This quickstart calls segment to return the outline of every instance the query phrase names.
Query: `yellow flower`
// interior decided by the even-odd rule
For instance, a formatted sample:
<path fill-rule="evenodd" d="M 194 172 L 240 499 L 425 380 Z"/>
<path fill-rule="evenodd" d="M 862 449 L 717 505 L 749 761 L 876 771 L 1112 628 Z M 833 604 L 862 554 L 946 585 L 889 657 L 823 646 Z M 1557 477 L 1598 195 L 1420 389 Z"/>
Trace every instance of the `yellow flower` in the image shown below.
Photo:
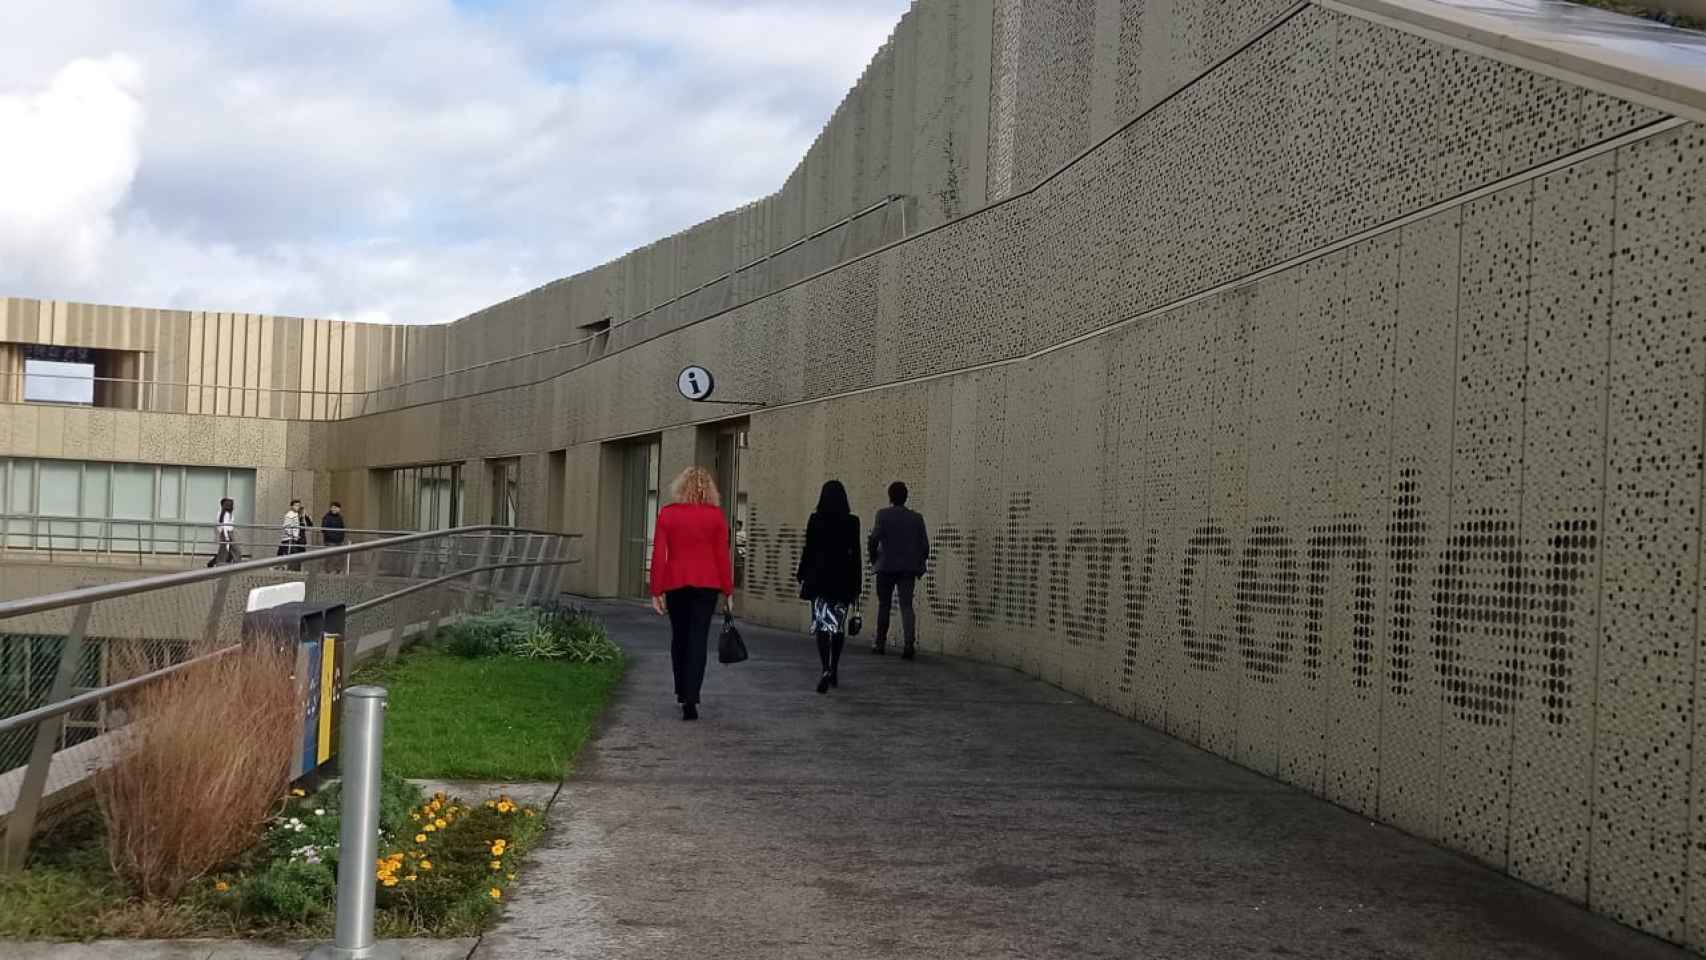
<path fill-rule="evenodd" d="M 304 790 L 299 788 L 295 788 L 290 791 L 290 796 L 300 798 L 307 796 Z"/>
<path fill-rule="evenodd" d="M 491 870 L 495 872 L 502 870 L 502 861 L 492 860 L 489 865 Z"/>
<path fill-rule="evenodd" d="M 496 804 L 496 801 L 490 800 L 485 801 L 485 806 L 488 808 L 495 808 Z"/>
<path fill-rule="evenodd" d="M 490 848 L 493 855 L 499 857 L 503 856 L 506 848 L 501 844 L 495 844 Z"/>
<path fill-rule="evenodd" d="M 423 828 L 423 832 L 428 833 L 435 832 L 437 828 L 434 824 L 428 822 Z"/>
<path fill-rule="evenodd" d="M 449 824 L 443 819 L 436 819 L 435 822 L 435 826 L 439 829 L 444 829 Z"/>
<path fill-rule="evenodd" d="M 420 821 L 422 819 L 422 815 L 418 812 L 411 813 L 411 818 L 416 821 Z"/>
<path fill-rule="evenodd" d="M 524 811 L 525 816 L 532 817 L 537 813 L 531 808 Z"/>
<path fill-rule="evenodd" d="M 424 833 L 422 834 L 418 834 L 414 837 L 414 841 L 418 844 L 426 842 L 427 838 Z"/>
<path fill-rule="evenodd" d="M 490 898 L 494 900 L 500 900 L 502 896 L 501 889 L 494 887 L 490 889 L 489 894 Z"/>
<path fill-rule="evenodd" d="M 220 881 L 215 884 L 216 891 L 222 893 L 228 892 L 230 888 L 228 882 Z"/>
<path fill-rule="evenodd" d="M 383 878 L 382 882 L 385 887 L 394 887 L 398 882 L 396 878 L 388 875 L 387 877 Z"/>
<path fill-rule="evenodd" d="M 433 869 L 432 861 L 428 860 L 422 860 L 419 865 L 419 869 L 423 871 L 429 871 Z"/>
<path fill-rule="evenodd" d="M 417 874 L 409 874 L 404 877 L 405 880 L 409 882 L 413 882 L 417 880 Z"/>
<path fill-rule="evenodd" d="M 514 882 L 516 878 L 516 873 L 512 872 L 507 874 L 507 880 L 510 882 Z"/>

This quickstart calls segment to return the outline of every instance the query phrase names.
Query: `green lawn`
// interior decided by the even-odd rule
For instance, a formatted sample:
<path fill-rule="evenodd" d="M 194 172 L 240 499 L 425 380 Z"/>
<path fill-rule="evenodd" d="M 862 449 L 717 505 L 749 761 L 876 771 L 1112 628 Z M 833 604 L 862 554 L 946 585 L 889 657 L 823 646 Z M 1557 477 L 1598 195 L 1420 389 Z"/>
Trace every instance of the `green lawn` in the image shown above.
<path fill-rule="evenodd" d="M 462 658 L 432 649 L 419 649 L 389 663 L 376 664 L 358 671 L 356 681 L 384 685 L 389 692 L 383 763 L 387 769 L 406 777 L 495 781 L 553 781 L 562 777 L 589 735 L 622 672 L 621 664 L 586 664 L 503 658 Z"/>

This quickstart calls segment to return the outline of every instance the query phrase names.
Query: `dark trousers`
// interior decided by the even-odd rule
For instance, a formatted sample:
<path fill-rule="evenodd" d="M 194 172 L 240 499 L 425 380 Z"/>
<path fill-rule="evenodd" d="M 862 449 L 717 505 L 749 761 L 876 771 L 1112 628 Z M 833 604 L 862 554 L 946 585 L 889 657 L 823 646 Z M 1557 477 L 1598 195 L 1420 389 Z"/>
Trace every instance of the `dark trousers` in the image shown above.
<path fill-rule="evenodd" d="M 679 703 L 698 704 L 706 666 L 708 636 L 719 595 L 717 589 L 690 587 L 667 592 L 665 600 L 672 631 L 671 654 L 675 688 Z"/>
<path fill-rule="evenodd" d="M 216 550 L 214 555 L 207 565 L 209 567 L 229 563 L 234 563 L 240 560 L 236 547 L 232 541 L 220 537 L 216 541 Z"/>
<path fill-rule="evenodd" d="M 878 608 L 876 642 L 879 646 L 886 643 L 889 632 L 894 595 L 898 588 L 905 643 L 909 646 L 916 644 L 916 622 L 914 606 L 914 594 L 917 577 L 912 574 L 877 573 L 876 588 L 878 596 Z"/>

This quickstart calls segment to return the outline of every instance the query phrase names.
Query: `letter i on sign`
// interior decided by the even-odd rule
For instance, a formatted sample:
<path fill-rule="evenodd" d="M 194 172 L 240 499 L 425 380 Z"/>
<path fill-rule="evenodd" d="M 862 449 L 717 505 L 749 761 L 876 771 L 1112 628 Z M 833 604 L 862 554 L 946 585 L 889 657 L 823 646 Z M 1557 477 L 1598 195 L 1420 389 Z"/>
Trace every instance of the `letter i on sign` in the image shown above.
<path fill-rule="evenodd" d="M 702 366 L 692 365 L 682 369 L 678 375 L 678 390 L 683 397 L 691 401 L 701 401 L 710 396 L 716 386 L 711 372 Z"/>

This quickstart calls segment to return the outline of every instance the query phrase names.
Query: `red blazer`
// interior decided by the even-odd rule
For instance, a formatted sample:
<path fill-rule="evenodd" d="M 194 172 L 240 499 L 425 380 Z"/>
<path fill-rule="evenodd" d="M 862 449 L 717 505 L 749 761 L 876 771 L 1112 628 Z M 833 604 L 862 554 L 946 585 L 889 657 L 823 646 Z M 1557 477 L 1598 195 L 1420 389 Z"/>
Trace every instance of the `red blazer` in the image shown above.
<path fill-rule="evenodd" d="M 652 596 L 658 596 L 683 587 L 715 588 L 732 597 L 734 586 L 727 521 L 720 507 L 700 504 L 670 504 L 661 509 L 656 522 L 650 574 Z"/>

